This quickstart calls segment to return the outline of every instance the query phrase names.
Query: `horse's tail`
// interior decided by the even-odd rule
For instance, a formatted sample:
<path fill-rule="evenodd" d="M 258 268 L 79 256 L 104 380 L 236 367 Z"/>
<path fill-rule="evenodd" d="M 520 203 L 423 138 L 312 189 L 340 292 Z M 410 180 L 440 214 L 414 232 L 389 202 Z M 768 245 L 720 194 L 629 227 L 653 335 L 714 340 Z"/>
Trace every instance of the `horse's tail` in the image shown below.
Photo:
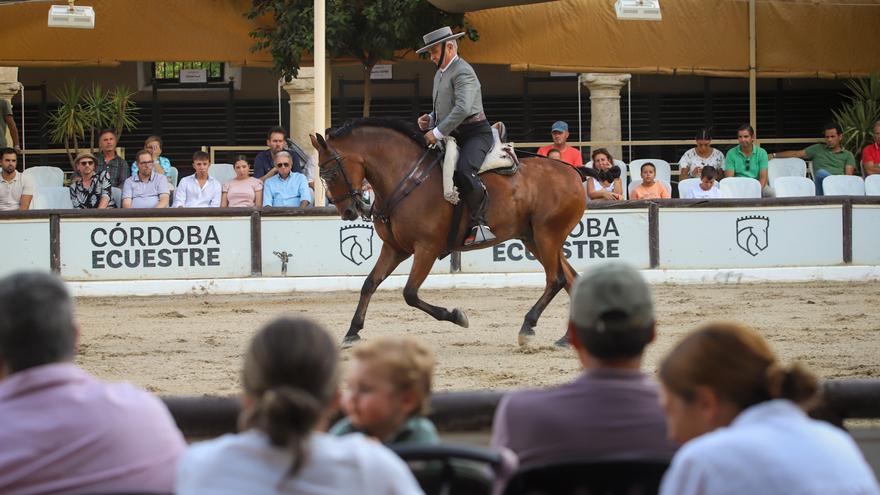
<path fill-rule="evenodd" d="M 583 166 L 574 167 L 574 169 L 580 174 L 582 182 L 587 180 L 588 177 L 592 177 L 595 179 L 599 179 L 599 173 L 596 169 L 589 167 Z"/>

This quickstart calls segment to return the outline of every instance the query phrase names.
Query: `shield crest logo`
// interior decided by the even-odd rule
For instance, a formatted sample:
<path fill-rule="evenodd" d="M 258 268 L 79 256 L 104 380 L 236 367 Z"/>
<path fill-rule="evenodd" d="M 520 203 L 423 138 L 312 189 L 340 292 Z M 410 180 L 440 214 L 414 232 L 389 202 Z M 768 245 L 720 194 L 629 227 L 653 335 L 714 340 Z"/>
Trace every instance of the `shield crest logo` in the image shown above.
<path fill-rule="evenodd" d="M 372 257 L 374 229 L 372 225 L 360 224 L 340 227 L 340 253 L 347 259 L 358 266 Z"/>
<path fill-rule="evenodd" d="M 736 225 L 738 246 L 753 257 L 757 255 L 768 247 L 769 240 L 768 236 L 769 224 L 769 218 L 762 216 L 745 216 L 737 219 Z"/>

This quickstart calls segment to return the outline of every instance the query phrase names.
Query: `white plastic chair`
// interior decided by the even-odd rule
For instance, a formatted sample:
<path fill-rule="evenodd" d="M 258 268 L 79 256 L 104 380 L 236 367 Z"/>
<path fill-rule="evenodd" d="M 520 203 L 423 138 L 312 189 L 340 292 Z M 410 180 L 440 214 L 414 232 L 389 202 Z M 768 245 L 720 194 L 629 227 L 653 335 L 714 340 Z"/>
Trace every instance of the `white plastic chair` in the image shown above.
<path fill-rule="evenodd" d="M 805 177 L 791 176 L 776 177 L 773 187 L 775 191 L 776 197 L 810 197 L 815 196 L 815 185 L 814 181 Z"/>
<path fill-rule="evenodd" d="M 64 173 L 61 168 L 49 166 L 28 167 L 23 173 L 25 175 L 33 178 L 36 187 L 61 187 L 64 183 Z"/>
<path fill-rule="evenodd" d="M 768 181 L 775 190 L 776 186 L 776 179 L 783 177 L 806 177 L 807 167 L 806 162 L 799 158 L 776 158 L 768 161 Z"/>
<path fill-rule="evenodd" d="M 857 196 L 865 196 L 866 190 L 864 181 L 860 176 L 850 175 L 832 175 L 825 178 L 822 182 L 822 188 L 825 196 L 844 196 L 848 195 Z"/>
<path fill-rule="evenodd" d="M 628 171 L 627 164 L 620 160 L 614 159 L 613 163 L 620 168 L 621 172 L 621 185 L 624 198 L 622 199 L 628 199 Z M 593 169 L 593 161 L 588 161 L 585 166 Z"/>
<path fill-rule="evenodd" d="M 236 176 L 233 165 L 225 163 L 215 163 L 210 165 L 208 173 L 210 177 L 217 179 L 222 184 Z"/>
<path fill-rule="evenodd" d="M 865 195 L 872 196 L 880 196 L 880 174 L 875 174 L 867 176 L 864 181 Z"/>
<path fill-rule="evenodd" d="M 62 186 L 41 186 L 36 188 L 31 206 L 31 209 L 72 209 L 73 205 L 70 196 L 70 188 Z"/>
<path fill-rule="evenodd" d="M 650 163 L 654 164 L 656 172 L 656 180 L 663 182 L 667 185 L 671 183 L 671 166 L 667 161 L 659 159 L 639 159 L 631 161 L 628 166 L 631 172 L 632 176 L 631 178 L 633 182 L 640 177 L 641 167 L 644 163 Z"/>
<path fill-rule="evenodd" d="M 116 208 L 122 208 L 121 198 L 122 194 L 122 189 L 115 187 L 111 187 L 111 197 L 114 204 Z"/>
<path fill-rule="evenodd" d="M 642 178 L 636 178 L 638 179 L 633 179 L 628 188 L 628 197 L 631 197 L 634 189 L 639 186 L 642 182 Z M 662 182 L 666 189 L 671 194 L 671 186 L 667 181 L 663 180 L 659 180 L 659 182 Z"/>
<path fill-rule="evenodd" d="M 678 192 L 679 198 L 692 199 L 689 193 L 700 183 L 701 179 L 697 178 L 688 178 L 678 182 Z"/>
<path fill-rule="evenodd" d="M 755 179 L 746 177 L 728 177 L 720 180 L 720 190 L 722 198 L 761 198 L 762 189 L 759 181 Z"/>
<path fill-rule="evenodd" d="M 170 170 L 169 177 L 174 187 L 177 187 L 179 178 L 179 172 L 177 168 L 171 165 Z M 210 174 L 210 168 L 209 170 L 209 176 Z"/>

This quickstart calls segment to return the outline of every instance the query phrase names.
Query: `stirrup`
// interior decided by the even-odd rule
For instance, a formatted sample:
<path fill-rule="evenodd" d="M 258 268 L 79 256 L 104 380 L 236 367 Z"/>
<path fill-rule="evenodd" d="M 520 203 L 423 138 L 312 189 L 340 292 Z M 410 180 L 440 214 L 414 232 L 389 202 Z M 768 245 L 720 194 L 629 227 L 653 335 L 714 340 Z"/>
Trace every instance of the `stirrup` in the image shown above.
<path fill-rule="evenodd" d="M 473 227 L 469 236 L 464 239 L 464 246 L 469 246 L 481 244 L 496 239 L 496 236 L 491 231 L 489 227 L 485 225 L 477 225 Z"/>

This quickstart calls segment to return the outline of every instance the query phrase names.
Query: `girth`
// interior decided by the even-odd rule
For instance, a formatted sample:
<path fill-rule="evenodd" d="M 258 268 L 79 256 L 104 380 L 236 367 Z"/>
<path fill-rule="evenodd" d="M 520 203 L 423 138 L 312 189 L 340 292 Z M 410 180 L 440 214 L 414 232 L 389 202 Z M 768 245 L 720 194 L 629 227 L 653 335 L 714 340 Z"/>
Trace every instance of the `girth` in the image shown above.
<path fill-rule="evenodd" d="M 390 195 L 388 199 L 380 204 L 375 204 L 372 213 L 373 217 L 384 223 L 388 223 L 390 217 L 397 205 L 429 177 L 430 173 L 440 162 L 441 154 L 435 150 L 429 149 L 425 150 L 424 154 L 414 163 L 406 177 L 401 181 Z M 425 161 L 433 151 L 434 157 L 429 161 Z"/>

